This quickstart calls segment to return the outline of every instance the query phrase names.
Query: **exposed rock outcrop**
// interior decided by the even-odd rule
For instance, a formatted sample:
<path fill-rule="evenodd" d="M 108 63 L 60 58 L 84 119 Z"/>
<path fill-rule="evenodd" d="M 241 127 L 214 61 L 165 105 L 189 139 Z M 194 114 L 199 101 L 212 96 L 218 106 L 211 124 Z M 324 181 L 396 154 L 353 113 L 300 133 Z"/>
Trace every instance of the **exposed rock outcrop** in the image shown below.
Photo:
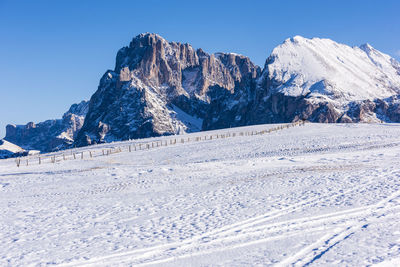
<path fill-rule="evenodd" d="M 30 122 L 25 125 L 18 125 L 10 124 L 6 126 L 6 136 L 4 139 L 21 147 L 27 150 L 38 150 L 45 152 L 53 151 L 70 147 L 73 143 L 78 131 L 80 130 L 83 125 L 84 119 L 88 109 L 88 101 L 82 101 L 81 103 L 72 105 L 68 111 L 63 115 L 62 119 L 48 120 L 37 124 Z"/>

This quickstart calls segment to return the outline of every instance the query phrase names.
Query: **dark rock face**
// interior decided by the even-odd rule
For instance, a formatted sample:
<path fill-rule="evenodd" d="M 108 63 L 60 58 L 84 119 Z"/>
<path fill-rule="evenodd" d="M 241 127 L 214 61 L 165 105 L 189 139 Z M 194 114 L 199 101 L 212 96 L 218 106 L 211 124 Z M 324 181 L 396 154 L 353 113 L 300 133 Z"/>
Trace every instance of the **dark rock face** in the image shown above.
<path fill-rule="evenodd" d="M 25 125 L 16 125 L 10 124 L 6 126 L 6 135 L 5 140 L 9 141 L 27 150 L 38 150 L 45 152 L 53 151 L 70 147 L 77 133 L 83 125 L 85 115 L 88 108 L 88 101 L 82 101 L 81 103 L 72 105 L 70 109 L 64 114 L 62 119 L 50 120 L 36 124 L 31 122 Z"/>
<path fill-rule="evenodd" d="M 394 96 L 384 99 L 365 100 L 357 103 L 353 103 L 353 108 L 348 111 L 347 114 L 349 117 L 353 118 L 353 122 L 370 122 L 376 117 L 378 121 L 387 122 L 400 122 L 400 96 Z"/>
<path fill-rule="evenodd" d="M 202 121 L 209 116 L 210 106 L 217 105 L 218 99 L 229 97 L 236 99 L 250 97 L 249 92 L 254 89 L 256 80 L 260 74 L 260 68 L 252 63 L 248 58 L 239 55 L 218 53 L 214 55 L 209 55 L 200 49 L 195 50 L 188 44 L 168 42 L 156 34 L 141 34 L 133 39 L 129 46 L 121 49 L 117 54 L 115 70 L 106 72 L 100 82 L 98 89 L 91 99 L 87 116 L 84 125 L 78 135 L 76 144 L 81 146 L 95 143 L 145 137 L 176 134 L 185 131 L 196 131 L 215 127 L 207 122 L 202 127 Z"/>

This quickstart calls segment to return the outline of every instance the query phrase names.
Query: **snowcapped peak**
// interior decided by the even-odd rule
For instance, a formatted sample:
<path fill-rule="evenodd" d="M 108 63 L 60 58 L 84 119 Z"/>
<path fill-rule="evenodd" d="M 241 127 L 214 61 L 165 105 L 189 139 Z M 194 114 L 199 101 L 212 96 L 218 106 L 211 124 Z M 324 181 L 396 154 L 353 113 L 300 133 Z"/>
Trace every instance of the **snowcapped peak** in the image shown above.
<path fill-rule="evenodd" d="M 317 38 L 319 37 L 307 38 L 299 35 L 295 35 L 295 36 L 286 39 L 281 45 L 291 45 L 295 44 L 296 45 L 300 45 L 305 43 L 320 42 L 334 42 L 330 39 L 326 38 Z"/>
<path fill-rule="evenodd" d="M 308 39 L 300 36 L 296 36 L 288 39 L 282 44 L 275 48 L 267 62 L 264 76 L 266 75 L 277 84 L 281 84 L 273 89 L 288 95 L 297 96 L 309 94 L 328 95 L 334 98 L 339 98 L 347 100 L 358 100 L 379 98 L 383 98 L 400 93 L 400 77 L 393 65 L 391 58 L 375 49 L 368 44 L 353 48 L 347 45 L 337 43 L 329 39 L 324 39 L 316 38 Z"/>
<path fill-rule="evenodd" d="M 370 54 L 372 52 L 376 52 L 381 53 L 378 51 L 368 43 L 366 43 L 361 45 L 360 44 L 359 48 L 368 54 Z"/>
<path fill-rule="evenodd" d="M 287 42 L 298 43 L 303 41 L 307 39 L 299 35 L 296 35 L 296 36 L 286 39 L 285 42 Z"/>

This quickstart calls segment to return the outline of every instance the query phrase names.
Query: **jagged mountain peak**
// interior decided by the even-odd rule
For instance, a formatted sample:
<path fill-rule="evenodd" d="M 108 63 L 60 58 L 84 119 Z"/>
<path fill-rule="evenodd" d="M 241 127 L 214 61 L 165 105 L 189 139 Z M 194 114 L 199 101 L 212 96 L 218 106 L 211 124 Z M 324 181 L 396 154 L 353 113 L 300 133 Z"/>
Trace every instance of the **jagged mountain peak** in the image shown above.
<path fill-rule="evenodd" d="M 125 49 L 127 48 L 132 49 L 146 47 L 151 46 L 155 46 L 157 43 L 168 44 L 169 42 L 161 36 L 155 33 L 151 33 L 147 32 L 148 33 L 142 33 L 134 37 L 131 42 L 130 42 L 128 47 L 122 48 Z"/>
<path fill-rule="evenodd" d="M 364 43 L 366 44 L 363 44 L 359 46 L 360 48 L 361 49 L 367 52 L 368 51 L 376 50 L 368 43 Z"/>
<path fill-rule="evenodd" d="M 226 94 L 236 94 L 243 91 L 242 96 L 248 95 L 254 79 L 259 77 L 261 70 L 246 57 L 232 53 L 208 54 L 200 48 L 196 50 L 189 44 L 184 44 L 176 42 L 169 42 L 157 34 L 145 33 L 135 37 L 128 46 L 118 50 L 114 71 L 108 71 L 101 79 L 98 91 L 92 96 L 86 121 L 78 136 L 78 145 L 110 140 L 170 134 L 186 131 L 201 130 L 201 124 L 207 112 L 207 108 L 215 97 Z"/>
<path fill-rule="evenodd" d="M 80 103 L 71 105 L 68 111 L 64 113 L 62 119 L 47 120 L 47 121 L 37 123 L 30 122 L 25 125 L 8 124 L 6 127 L 6 140 L 16 144 L 27 150 L 38 150 L 46 152 L 62 149 L 70 147 L 83 124 L 85 116 L 88 110 L 89 101 L 81 101 Z"/>
<path fill-rule="evenodd" d="M 63 118 L 69 115 L 69 114 L 73 114 L 77 116 L 81 116 L 85 117 L 88 111 L 89 107 L 89 101 L 85 100 L 83 100 L 79 103 L 76 103 L 70 106 L 69 110 L 65 113 L 64 112 Z"/>
<path fill-rule="evenodd" d="M 156 33 L 148 32 L 144 32 L 146 33 L 141 33 L 134 37 L 133 40 L 137 40 L 149 38 L 153 38 L 160 39 L 165 41 L 165 39 L 160 35 Z"/>
<path fill-rule="evenodd" d="M 130 45 L 119 50 L 116 61 L 115 73 L 109 73 L 113 76 L 118 75 L 121 82 L 135 79 L 135 77 L 153 86 L 150 87 L 174 87 L 178 94 L 182 93 L 188 95 L 195 94 L 202 98 L 210 85 L 217 85 L 233 89 L 233 82 L 242 80 L 241 71 L 250 72 L 253 76 L 262 71 L 247 57 L 233 53 L 222 53 L 208 54 L 200 48 L 196 50 L 189 44 L 184 44 L 177 42 L 169 42 L 157 34 L 147 33 L 138 35 L 134 38 Z M 224 71 L 234 78 L 226 80 L 222 77 L 226 75 L 215 75 L 215 72 Z M 200 80 L 193 74 L 201 70 L 201 76 L 206 76 L 208 78 Z"/>

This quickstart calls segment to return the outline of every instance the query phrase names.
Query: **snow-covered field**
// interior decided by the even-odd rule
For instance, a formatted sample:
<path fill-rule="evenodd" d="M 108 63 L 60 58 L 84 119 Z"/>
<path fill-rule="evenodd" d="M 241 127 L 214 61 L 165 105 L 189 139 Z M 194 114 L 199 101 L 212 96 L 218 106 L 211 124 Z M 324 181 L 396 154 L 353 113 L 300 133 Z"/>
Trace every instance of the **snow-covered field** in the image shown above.
<path fill-rule="evenodd" d="M 360 266 L 383 262 L 388 266 L 400 264 L 400 124 L 308 124 L 263 135 L 243 136 L 172 145 L 128 153 L 126 149 L 127 142 L 92 147 L 93 157 L 59 159 L 54 164 L 45 160 L 40 165 L 34 160 L 27 167 L 22 159 L 19 169 L 13 159 L 0 160 L 0 266 L 59 264 L 63 265 L 122 266 L 158 265 L 167 266 L 212 266 L 275 265 Z M 101 156 L 102 148 L 122 145 L 124 149 L 119 153 Z M 272 124 L 243 128 L 247 131 L 269 129 Z M 183 136 L 192 137 L 206 134 L 198 133 Z M 155 140 L 168 140 L 172 137 L 163 137 Z"/>

